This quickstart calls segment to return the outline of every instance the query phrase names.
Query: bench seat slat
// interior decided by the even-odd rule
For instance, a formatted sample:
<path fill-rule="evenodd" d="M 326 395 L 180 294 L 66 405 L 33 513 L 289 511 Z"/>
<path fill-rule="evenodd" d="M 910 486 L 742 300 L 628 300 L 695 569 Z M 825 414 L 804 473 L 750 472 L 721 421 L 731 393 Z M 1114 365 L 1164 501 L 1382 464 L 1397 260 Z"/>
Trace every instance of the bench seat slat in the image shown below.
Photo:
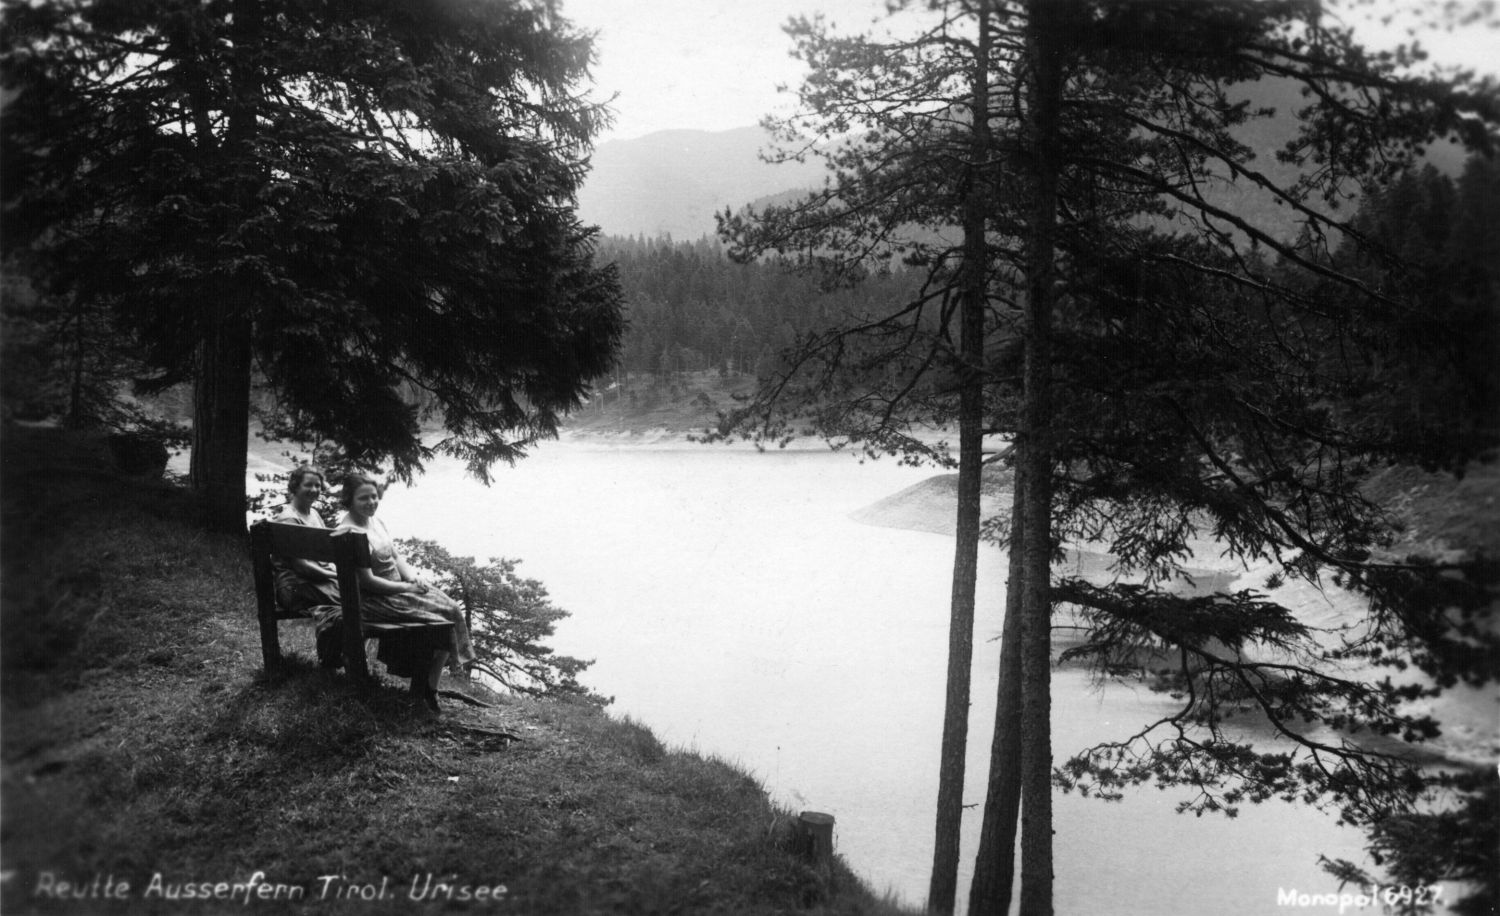
<path fill-rule="evenodd" d="M 453 627 L 452 623 L 433 623 L 413 621 L 385 622 L 361 621 L 362 630 L 367 634 L 392 633 L 404 630 L 412 630 L 428 628 L 439 629 L 447 629 Z M 279 609 L 276 620 L 314 620 L 321 616 L 324 606 L 318 606 L 300 612 Z"/>
<path fill-rule="evenodd" d="M 420 630 L 425 629 L 444 630 L 453 628 L 453 623 L 397 622 L 362 622 L 362 628 L 365 633 L 393 633 L 408 630 Z"/>

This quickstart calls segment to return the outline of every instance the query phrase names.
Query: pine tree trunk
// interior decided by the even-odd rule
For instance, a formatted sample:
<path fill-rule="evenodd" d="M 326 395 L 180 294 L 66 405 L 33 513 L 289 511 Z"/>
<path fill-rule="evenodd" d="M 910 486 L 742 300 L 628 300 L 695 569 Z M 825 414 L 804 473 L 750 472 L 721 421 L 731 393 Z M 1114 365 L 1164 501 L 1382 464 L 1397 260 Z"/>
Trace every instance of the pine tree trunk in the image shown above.
<path fill-rule="evenodd" d="M 1020 802 L 1021 731 L 1020 726 L 1022 680 L 1021 659 L 1021 605 L 1023 550 L 1019 520 L 1024 516 L 1024 489 L 1017 478 L 1012 502 L 1012 534 L 1009 550 L 1009 574 L 1006 597 L 995 714 L 986 799 L 968 909 L 969 916 L 1004 916 L 1009 910 L 1014 884 L 1015 848 Z"/>
<path fill-rule="evenodd" d="M 1051 916 L 1053 909 L 1053 874 L 1050 713 L 1051 621 L 1050 585 L 1052 460 L 1051 437 L 1051 326 L 1054 298 L 1056 203 L 1061 151 L 1058 143 L 1064 33 L 1077 8 L 1067 0 L 1037 0 L 1029 6 L 1028 54 L 1032 70 L 1029 127 L 1034 198 L 1027 255 L 1026 347 L 1023 374 L 1024 393 L 1018 446 L 1020 471 L 1017 482 L 1022 503 L 1022 571 L 1021 620 L 1022 666 L 1021 771 L 1022 811 L 1020 916 Z"/>
<path fill-rule="evenodd" d="M 969 408 L 960 424 L 960 466 L 955 557 L 953 571 L 945 716 L 941 750 L 934 861 L 928 900 L 928 912 L 948 914 L 954 911 L 957 885 L 970 696 L 980 500 L 979 427 L 968 419 Z"/>
<path fill-rule="evenodd" d="M 965 253 L 960 321 L 959 474 L 944 723 L 941 748 L 933 866 L 927 904 L 930 913 L 952 914 L 956 901 L 969 712 L 980 519 L 984 396 L 984 337 L 988 257 L 985 242 L 986 199 L 983 181 L 987 170 L 988 90 L 988 1 L 982 0 L 978 12 L 979 44 L 973 83 L 973 134 L 964 222 Z"/>
<path fill-rule="evenodd" d="M 78 428 L 83 426 L 83 402 L 84 354 L 85 341 L 84 336 L 84 306 L 81 299 L 74 298 L 74 328 L 73 369 L 70 390 L 69 408 L 65 424 L 70 427 Z"/>
<path fill-rule="evenodd" d="M 251 362 L 251 296 L 230 276 L 221 281 L 221 294 L 204 304 L 204 315 L 196 362 L 193 441 L 190 463 L 190 484 L 203 503 L 209 528 L 228 533 L 245 532 L 246 488 Z M 232 6 L 234 47 L 230 65 L 232 92 L 224 140 L 227 161 L 234 161 L 237 150 L 246 161 L 258 129 L 256 116 L 262 88 L 253 57 L 257 52 L 262 12 L 258 0 L 235 0 Z M 250 171 L 237 175 L 229 188 L 233 199 L 230 214 L 250 212 L 261 176 Z M 199 138 L 200 154 L 211 159 L 216 155 L 212 138 L 206 129 Z M 225 226 L 220 229 L 228 239 L 235 227 Z"/>
<path fill-rule="evenodd" d="M 1020 753 L 1021 827 L 1021 916 L 1050 916 L 1052 911 L 1053 856 L 1052 843 L 1050 697 L 1050 512 L 1050 464 L 1043 455 L 1022 455 L 1028 465 L 1025 500 L 1024 543 L 1021 549 L 1020 643 L 1021 681 Z M 1027 451 L 1045 452 L 1041 447 Z M 1032 432 L 1038 427 L 1027 424 Z"/>
<path fill-rule="evenodd" d="M 249 323 L 240 309 L 220 307 L 200 344 L 194 392 L 194 417 L 190 472 L 190 486 L 201 497 L 210 529 L 232 533 L 245 532 L 246 490 L 251 356 Z M 226 314 L 232 310 L 241 315 Z"/>

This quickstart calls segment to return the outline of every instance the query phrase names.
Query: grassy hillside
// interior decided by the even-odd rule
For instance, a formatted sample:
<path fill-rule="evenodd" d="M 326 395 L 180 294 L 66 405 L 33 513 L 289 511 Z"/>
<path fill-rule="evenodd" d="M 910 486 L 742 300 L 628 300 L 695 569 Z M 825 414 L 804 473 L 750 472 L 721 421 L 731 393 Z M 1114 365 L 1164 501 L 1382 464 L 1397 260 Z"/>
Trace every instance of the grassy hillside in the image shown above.
<path fill-rule="evenodd" d="M 305 624 L 283 624 L 283 647 L 293 653 L 289 675 L 273 682 L 263 677 L 246 551 L 237 539 L 208 536 L 192 524 L 192 506 L 177 488 L 110 474 L 98 445 L 57 432 L 7 430 L 2 438 L 3 582 L 3 829 L 0 833 L 4 913 L 224 912 L 244 909 L 250 880 L 284 902 L 256 897 L 255 907 L 294 913 L 405 913 L 454 908 L 436 885 L 473 897 L 463 908 L 497 913 L 890 912 L 838 863 L 829 874 L 804 864 L 790 849 L 790 815 L 771 806 L 758 782 L 722 762 L 665 748 L 645 727 L 588 708 L 505 697 L 468 687 L 495 706 L 478 710 L 447 700 L 440 719 L 418 711 L 394 681 L 365 693 L 315 666 Z M 186 893 L 232 895 L 215 901 L 166 899 Z"/>

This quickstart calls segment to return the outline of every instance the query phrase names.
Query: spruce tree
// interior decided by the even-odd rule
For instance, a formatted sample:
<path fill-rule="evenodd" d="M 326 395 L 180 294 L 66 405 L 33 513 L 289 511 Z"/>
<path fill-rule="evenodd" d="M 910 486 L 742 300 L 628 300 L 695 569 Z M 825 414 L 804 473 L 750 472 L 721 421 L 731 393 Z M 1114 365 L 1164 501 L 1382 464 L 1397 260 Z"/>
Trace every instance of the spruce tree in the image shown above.
<path fill-rule="evenodd" d="M 270 432 L 337 442 L 357 462 L 387 461 L 408 476 L 436 449 L 463 458 L 481 478 L 495 460 L 513 460 L 554 426 L 610 364 L 622 329 L 616 280 L 592 263 L 592 233 L 575 219 L 572 207 L 592 140 L 607 114 L 583 94 L 592 52 L 589 36 L 572 28 L 551 1 L 223 0 L 201 4 L 71 0 L 52 4 L 7 3 L 0 75 L 9 98 L 3 113 L 5 249 L 26 249 L 36 280 L 55 292 L 107 307 L 154 372 L 142 381 L 149 390 L 190 380 L 195 392 L 192 480 L 217 528 L 242 530 L 251 381 L 262 378 L 277 399 Z M 428 420 L 445 431 L 433 447 L 419 433 Z"/>

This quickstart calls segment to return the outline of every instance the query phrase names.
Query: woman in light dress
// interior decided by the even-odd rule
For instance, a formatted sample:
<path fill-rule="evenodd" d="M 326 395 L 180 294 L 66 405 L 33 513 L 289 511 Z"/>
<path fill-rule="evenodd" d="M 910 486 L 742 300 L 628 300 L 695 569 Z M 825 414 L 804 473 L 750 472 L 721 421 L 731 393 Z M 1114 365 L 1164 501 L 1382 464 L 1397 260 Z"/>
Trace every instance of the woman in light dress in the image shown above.
<path fill-rule="evenodd" d="M 401 556 L 383 522 L 376 517 L 380 499 L 380 488 L 373 479 L 354 473 L 344 478 L 340 501 L 346 510 L 335 530 L 350 529 L 365 534 L 369 542 L 371 567 L 360 569 L 361 613 L 364 620 L 375 622 L 416 621 L 453 623 L 446 646 L 434 653 L 423 699 L 429 709 L 437 710 L 436 688 L 445 662 L 455 677 L 467 678 L 467 668 L 476 661 L 463 607 L 440 590 L 421 580 Z"/>
<path fill-rule="evenodd" d="M 337 606 L 340 602 L 337 574 L 332 564 L 315 562 L 295 557 L 272 556 L 277 600 L 288 611 L 305 612 L 317 606 Z M 309 466 L 301 466 L 291 472 L 288 479 L 288 501 L 274 521 L 281 524 L 293 524 L 319 528 L 327 527 L 314 505 L 324 490 L 324 481 L 320 472 Z"/>

